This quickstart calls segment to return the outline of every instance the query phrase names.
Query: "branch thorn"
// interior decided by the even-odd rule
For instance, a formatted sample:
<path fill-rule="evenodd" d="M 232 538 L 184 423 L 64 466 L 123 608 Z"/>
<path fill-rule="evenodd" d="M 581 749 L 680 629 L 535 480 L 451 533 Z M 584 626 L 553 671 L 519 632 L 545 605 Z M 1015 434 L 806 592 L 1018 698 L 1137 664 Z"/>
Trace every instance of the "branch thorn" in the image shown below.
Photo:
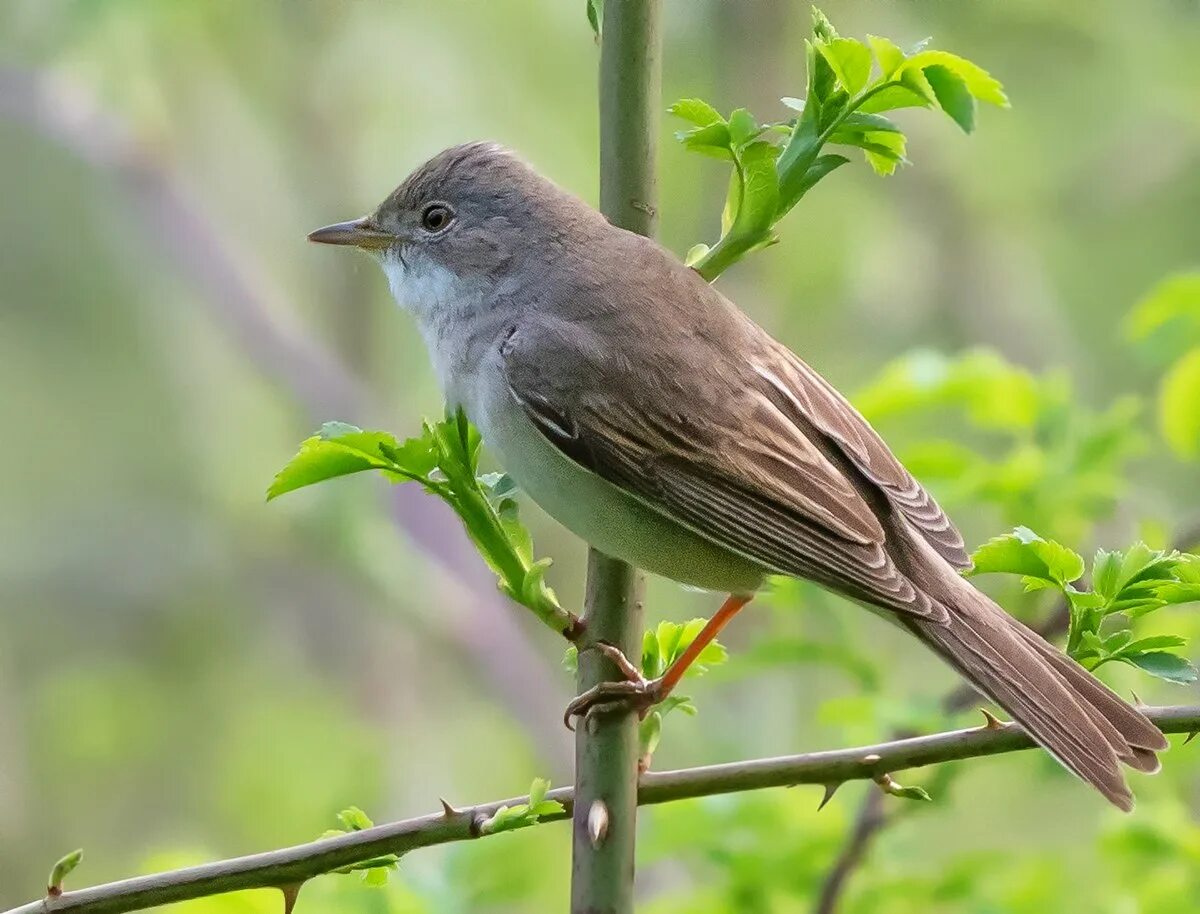
<path fill-rule="evenodd" d="M 304 884 L 304 881 L 278 886 L 284 899 L 284 914 L 292 914 L 300 891 Z"/>
<path fill-rule="evenodd" d="M 590 806 L 587 819 L 588 836 L 593 849 L 599 848 L 606 838 L 609 826 L 609 814 L 606 804 L 597 798 Z"/>
<path fill-rule="evenodd" d="M 839 781 L 828 783 L 824 785 L 824 792 L 822 798 L 819 803 L 817 810 L 819 812 L 827 805 L 844 782 Z"/>
<path fill-rule="evenodd" d="M 1134 706 L 1138 708 L 1146 707 L 1146 704 L 1136 691 L 1130 690 L 1130 693 L 1133 699 Z"/>
<path fill-rule="evenodd" d="M 461 815 L 461 811 L 453 807 L 445 798 L 438 797 L 442 808 L 443 816 L 448 819 Z"/>
<path fill-rule="evenodd" d="M 1200 736 L 1200 731 L 1193 731 L 1187 735 L 1182 745 L 1186 745 L 1191 742 L 1199 736 Z"/>
<path fill-rule="evenodd" d="M 993 730 L 1003 730 L 1006 725 L 987 709 L 982 707 L 978 709 L 986 721 L 980 729 Z"/>

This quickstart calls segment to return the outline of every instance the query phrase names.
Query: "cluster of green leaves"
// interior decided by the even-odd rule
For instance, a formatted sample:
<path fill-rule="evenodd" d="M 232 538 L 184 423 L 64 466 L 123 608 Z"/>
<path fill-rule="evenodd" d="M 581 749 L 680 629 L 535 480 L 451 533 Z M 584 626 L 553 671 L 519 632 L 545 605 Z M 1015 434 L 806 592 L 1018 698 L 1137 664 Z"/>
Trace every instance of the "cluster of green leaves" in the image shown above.
<path fill-rule="evenodd" d="M 658 679 L 691 645 L 707 623 L 704 618 L 695 618 L 681 624 L 663 620 L 655 628 L 644 631 L 640 664 L 641 673 L 646 680 Z M 673 711 L 679 711 L 689 716 L 695 716 L 698 711 L 689 696 L 674 693 L 650 711 L 640 724 L 641 758 L 648 760 L 659 745 L 664 717 Z M 728 651 L 717 639 L 703 648 L 697 659 L 686 669 L 685 678 L 703 675 L 714 667 L 722 665 L 728 660 Z M 572 645 L 566 649 L 563 664 L 573 674 L 577 670 L 578 650 Z"/>
<path fill-rule="evenodd" d="M 1073 542 L 1086 538 L 1097 520 L 1109 514 L 1127 488 L 1126 471 L 1129 460 L 1144 449 L 1147 438 L 1138 420 L 1142 406 L 1136 397 L 1123 396 L 1098 412 L 1078 402 L 1067 379 L 1060 374 L 1036 375 L 988 350 L 971 350 L 953 357 L 930 351 L 916 351 L 889 363 L 853 400 L 862 413 L 897 443 L 897 451 L 914 475 L 932 488 L 946 507 L 988 504 L 997 508 L 1006 524 L 1022 523 Z"/>
<path fill-rule="evenodd" d="M 364 430 L 338 421 L 324 424 L 318 433 L 303 442 L 299 451 L 276 476 L 268 491 L 268 499 L 324 480 L 358 472 L 376 470 L 393 482 L 417 482 L 428 492 L 446 501 L 458 515 L 477 550 L 497 577 L 502 592 L 531 610 L 545 623 L 563 634 L 573 631 L 575 620 L 560 604 L 544 578 L 550 559 L 535 559 L 530 533 L 519 519 L 515 485 L 505 474 L 478 474 L 480 436 L 460 411 L 437 423 L 424 422 L 422 435 L 400 442 L 388 432 Z"/>
<path fill-rule="evenodd" d="M 772 229 L 819 180 L 848 161 L 842 154 L 822 152 L 827 145 L 857 147 L 877 173 L 888 176 L 905 160 L 906 140 L 903 131 L 882 112 L 912 107 L 941 109 L 967 133 L 974 129 L 977 99 L 1005 108 L 1009 105 L 1001 84 L 975 63 L 948 52 L 928 49 L 925 41 L 905 52 L 889 39 L 869 35 L 867 43 L 839 36 L 826 17 L 814 7 L 812 36 L 807 42 L 807 93 L 804 99 L 782 99 L 796 114 L 780 122 L 759 124 L 746 108 L 737 108 L 727 118 L 702 99 L 682 99 L 669 110 L 693 126 L 676 134 L 686 148 L 733 163 L 720 240 L 712 247 L 696 245 L 686 260 L 710 281 L 743 256 L 778 241 Z"/>
<path fill-rule="evenodd" d="M 1177 456 L 1188 459 L 1200 459 L 1200 270 L 1170 276 L 1157 285 L 1135 306 L 1128 319 L 1128 331 L 1131 338 L 1170 363 L 1162 379 L 1158 399 L 1158 417 L 1163 436 Z"/>
<path fill-rule="evenodd" d="M 387 885 L 391 872 L 396 869 L 400 858 L 394 854 L 387 854 L 333 871 L 340 874 L 348 874 L 360 871 L 362 880 L 367 886 L 378 887 Z M 359 807 L 351 806 L 338 813 L 337 818 L 342 827 L 327 830 L 321 835 L 322 839 L 339 836 L 373 827 L 374 823 Z"/>
<path fill-rule="evenodd" d="M 491 834 L 518 829 L 537 824 L 541 817 L 562 814 L 565 810 L 562 804 L 555 800 L 547 799 L 547 793 L 551 785 L 548 779 L 537 778 L 531 783 L 528 802 L 511 806 L 501 806 L 496 813 L 482 822 L 479 827 L 481 834 Z"/>
<path fill-rule="evenodd" d="M 1153 550 L 1139 542 L 1123 552 L 1098 550 L 1092 563 L 1090 588 L 1080 584 L 1086 570 L 1084 559 L 1076 552 L 1052 540 L 1045 540 L 1023 526 L 1010 533 L 990 540 L 973 553 L 971 575 L 997 572 L 1019 575 L 1027 590 L 1058 590 L 1071 610 L 1067 652 L 1092 670 L 1108 662 L 1117 661 L 1135 666 L 1154 676 L 1177 683 L 1188 683 L 1197 680 L 1197 670 L 1187 659 L 1169 650 L 1183 646 L 1187 640 L 1177 635 L 1154 635 L 1135 639 L 1131 624 L 1165 606 L 1200 601 L 1200 556 L 1176 551 Z"/>

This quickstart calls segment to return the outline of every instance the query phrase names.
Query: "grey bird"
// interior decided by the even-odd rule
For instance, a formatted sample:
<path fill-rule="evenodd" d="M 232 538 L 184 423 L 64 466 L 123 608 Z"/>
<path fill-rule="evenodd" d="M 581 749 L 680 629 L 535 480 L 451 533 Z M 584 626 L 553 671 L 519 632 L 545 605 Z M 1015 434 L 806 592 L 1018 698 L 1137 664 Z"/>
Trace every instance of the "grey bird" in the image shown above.
<path fill-rule="evenodd" d="M 971 564 L 956 527 L 863 418 L 830 384 L 682 262 L 653 241 L 610 225 L 599 213 L 496 144 L 476 143 L 448 148 L 417 169 L 369 216 L 316 230 L 310 240 L 365 249 L 379 259 L 397 302 L 415 318 L 450 406 L 461 406 L 501 463 L 526 493 L 559 522 L 603 552 L 688 585 L 731 594 L 689 652 L 659 680 L 645 683 L 632 665 L 610 650 L 630 681 L 607 685 L 573 702 L 569 714 L 617 697 L 644 710 L 666 696 L 699 650 L 775 574 L 806 578 L 882 614 L 907 629 L 1010 715 L 1061 763 L 1124 811 L 1134 804 L 1120 764 L 1153 773 L 1167 740 L 1142 714 L 968 583 L 959 572 Z"/>

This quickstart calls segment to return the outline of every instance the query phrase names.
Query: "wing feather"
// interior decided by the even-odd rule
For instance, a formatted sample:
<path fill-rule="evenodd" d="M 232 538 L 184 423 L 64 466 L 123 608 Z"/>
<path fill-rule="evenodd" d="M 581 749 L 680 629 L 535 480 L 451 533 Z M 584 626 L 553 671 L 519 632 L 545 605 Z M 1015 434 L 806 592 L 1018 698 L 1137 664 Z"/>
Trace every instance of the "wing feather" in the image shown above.
<path fill-rule="evenodd" d="M 739 430 L 723 426 L 707 407 L 713 381 L 674 377 L 689 410 L 674 410 L 671 399 L 656 394 L 664 385 L 614 383 L 614 378 L 590 378 L 583 384 L 579 375 L 598 369 L 581 353 L 571 361 L 575 374 L 569 386 L 545 370 L 547 340 L 532 347 L 520 333 L 511 336 L 503 349 L 509 391 L 541 433 L 570 458 L 701 536 L 763 565 L 769 571 L 808 578 L 864 602 L 936 620 L 945 618 L 945 608 L 929 600 L 901 573 L 888 553 L 884 531 L 870 504 L 820 445 L 805 432 L 811 425 L 797 421 L 752 371 L 741 379 L 719 371 L 717 382 L 727 385 L 719 394 L 749 419 Z M 649 395 L 631 402 L 628 391 L 641 389 Z"/>

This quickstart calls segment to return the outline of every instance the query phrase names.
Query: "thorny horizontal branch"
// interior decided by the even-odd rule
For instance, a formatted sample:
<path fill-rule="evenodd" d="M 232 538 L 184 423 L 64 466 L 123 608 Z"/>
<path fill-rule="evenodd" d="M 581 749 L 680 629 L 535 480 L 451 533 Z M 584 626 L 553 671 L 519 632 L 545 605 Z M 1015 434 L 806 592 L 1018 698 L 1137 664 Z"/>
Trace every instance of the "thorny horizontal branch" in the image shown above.
<path fill-rule="evenodd" d="M 481 837 L 480 824 L 500 808 L 525 802 L 527 798 L 514 798 L 460 810 L 453 809 L 288 848 L 91 887 L 28 903 L 2 914 L 118 914 L 181 901 L 258 887 L 291 890 L 303 881 L 352 864 L 420 848 Z M 980 727 L 909 738 L 871 746 L 748 761 L 642 775 L 637 801 L 643 805 L 774 787 L 810 784 L 826 786 L 826 792 L 849 780 L 880 780 L 887 774 L 943 762 L 1030 749 L 1034 744 L 1016 724 L 986 724 Z M 1166 733 L 1194 733 L 1200 730 L 1200 706 L 1144 708 L 1146 715 Z M 564 805 L 563 813 L 542 818 L 543 823 L 570 817 L 574 790 L 562 787 L 547 794 Z"/>

